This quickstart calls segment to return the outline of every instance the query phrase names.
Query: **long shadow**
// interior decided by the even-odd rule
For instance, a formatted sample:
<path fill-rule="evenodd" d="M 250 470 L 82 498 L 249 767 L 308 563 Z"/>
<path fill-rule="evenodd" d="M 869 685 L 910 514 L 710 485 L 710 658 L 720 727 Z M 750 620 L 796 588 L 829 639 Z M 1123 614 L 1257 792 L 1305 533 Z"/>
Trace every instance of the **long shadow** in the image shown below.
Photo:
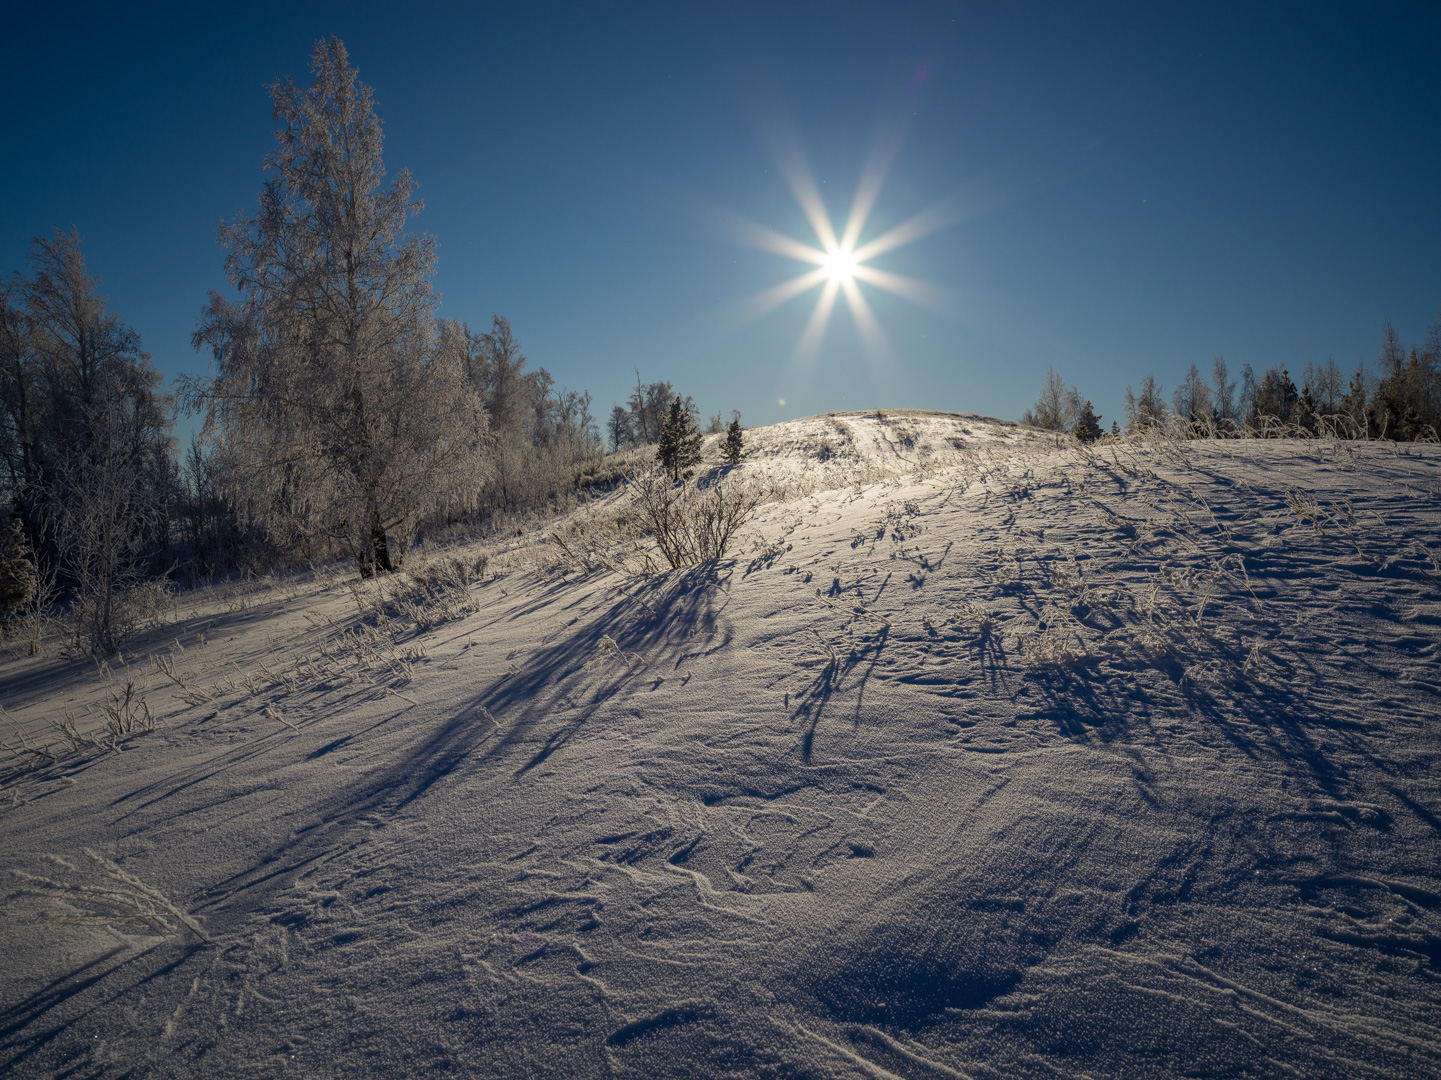
<path fill-rule="evenodd" d="M 1316 714 L 1314 703 L 1304 694 L 1281 684 L 1234 681 L 1226 684 L 1229 694 L 1186 678 L 1181 662 L 1152 661 L 1145 666 L 1167 672 L 1195 717 L 1253 761 L 1270 760 L 1302 767 L 1306 776 L 1321 791 L 1335 799 L 1344 797 L 1345 769 L 1336 765 L 1307 731 L 1312 726 L 1336 727 L 1336 721 Z M 1135 672 L 1118 690 L 1107 687 L 1114 674 L 1094 680 L 1092 664 L 1081 664 L 1039 669 L 1028 677 L 1044 696 L 1049 715 L 1062 735 L 1079 742 L 1110 742 L 1127 735 L 1151 714 L 1149 699 Z M 1244 658 L 1221 646 L 1217 651 L 1237 669 Z M 1247 719 L 1238 723 L 1237 714 Z"/>
<path fill-rule="evenodd" d="M 617 600 L 602 616 L 575 627 L 528 658 L 521 673 L 503 675 L 461 705 L 364 782 L 338 790 L 326 801 L 330 809 L 316 826 L 276 846 L 255 865 L 205 889 L 195 911 L 220 913 L 242 893 L 285 887 L 293 876 L 338 848 L 346 832 L 366 819 L 400 813 L 464 767 L 504 761 L 518 753 L 523 757 L 512 772 L 517 780 L 565 746 L 609 695 L 635 674 L 638 662 L 654 667 L 699 636 L 715 635 L 718 611 L 733 564 L 709 564 L 653 580 Z M 582 684 L 593 691 L 579 711 L 558 726 L 554 722 L 557 701 L 573 706 L 572 696 L 581 697 Z M 599 661 L 622 669 L 596 689 L 589 666 Z M 603 642 L 607 637 L 620 652 L 618 657 Z"/>
<path fill-rule="evenodd" d="M 0 1061 L 0 1073 L 6 1073 L 41 1051 L 86 1017 L 109 1007 L 126 995 L 177 969 L 205 948 L 195 942 L 180 947 L 178 956 L 150 948 L 135 952 L 119 946 L 64 975 L 0 1013 L 0 1050 L 11 1055 Z M 71 1015 L 39 1030 L 34 1028 L 60 1009 L 94 988 L 99 988 L 113 977 L 118 977 L 129 969 L 137 976 L 126 984 L 109 991 L 101 990 L 101 996 Z M 151 965 L 168 954 L 168 959 L 156 966 Z"/>
<path fill-rule="evenodd" d="M 843 659 L 839 654 L 834 654 L 809 685 L 797 694 L 797 705 L 791 717 L 806 726 L 801 745 L 801 759 L 804 764 L 811 764 L 816 732 L 823 715 L 846 677 L 863 668 L 859 680 L 852 688 L 856 695 L 856 714 L 858 718 L 865 690 L 889 638 L 890 626 L 882 626 L 875 635 L 858 649 L 852 648 Z"/>
<path fill-rule="evenodd" d="M 497 716 L 504 731 L 500 738 L 488 745 L 483 758 L 492 762 L 540 741 L 513 773 L 519 779 L 566 745 L 584 727 L 586 722 L 622 685 L 678 657 L 699 638 L 715 638 L 726 586 L 735 568 L 730 561 L 707 564 L 656 578 L 626 592 L 602 616 L 550 643 L 527 659 L 521 672 L 500 677 L 474 699 Z M 575 713 L 569 721 L 543 735 L 557 701 L 565 701 Z M 699 656 L 725 645 L 721 642 L 686 655 Z M 614 672 L 595 685 L 596 669 Z M 584 701 L 577 710 L 575 698 Z"/>
<path fill-rule="evenodd" d="M 1008 669 L 1008 659 L 1005 651 L 1003 636 L 994 633 L 990 624 L 986 623 L 981 626 L 977 632 L 976 647 L 980 666 L 992 687 L 1005 686 L 1005 679 Z"/>
<path fill-rule="evenodd" d="M 113 968 L 100 966 L 125 951 L 123 945 L 118 947 L 61 976 L 23 1000 L 0 1011 L 0 1045 L 55 1007 L 104 978 Z"/>
<path fill-rule="evenodd" d="M 271 884 L 284 888 L 290 877 L 344 845 L 346 832 L 374 815 L 393 815 L 413 803 L 456 769 L 495 729 L 485 712 L 464 706 L 428 732 L 425 738 L 399 752 L 389 765 L 364 782 L 339 789 L 332 794 L 318 824 L 273 847 L 257 864 L 203 889 L 193 909 L 196 914 L 226 911 L 239 895 Z M 253 908 L 259 900 L 246 905 Z"/>
<path fill-rule="evenodd" d="M 365 781 L 328 791 L 318 824 L 273 846 L 252 865 L 201 890 L 191 910 L 223 923 L 238 906 L 250 911 L 265 903 L 264 895 L 288 888 L 294 876 L 347 843 L 346 834 L 366 819 L 400 813 L 470 761 L 499 760 L 519 750 L 526 754 L 514 773 L 518 779 L 566 745 L 609 694 L 635 674 L 635 665 L 656 666 L 700 637 L 714 637 L 725 584 L 734 565 L 721 562 L 658 578 L 620 597 L 603 615 L 537 651 L 519 674 L 502 676 L 426 731 L 424 737 L 396 753 L 385 768 L 369 774 Z M 582 670 L 598 659 L 624 669 L 601 685 L 575 717 L 547 732 L 557 703 L 583 682 L 594 685 L 593 673 Z M 61 999 L 37 999 L 20 1023 L 29 1026 Z M 636 660 L 625 662 L 606 653 L 605 637 Z M 268 739 L 248 753 L 266 753 L 275 745 Z M 203 775 L 182 781 L 188 787 Z M 151 801 L 166 794 L 150 791 Z"/>
<path fill-rule="evenodd" d="M 32 693 L 45 697 L 55 693 L 55 684 L 67 681 L 94 678 L 95 664 L 87 659 L 61 659 L 57 658 L 43 661 L 26 670 L 11 672 L 0 679 L 0 698 L 9 703 L 10 709 L 16 709 L 18 700 Z"/>

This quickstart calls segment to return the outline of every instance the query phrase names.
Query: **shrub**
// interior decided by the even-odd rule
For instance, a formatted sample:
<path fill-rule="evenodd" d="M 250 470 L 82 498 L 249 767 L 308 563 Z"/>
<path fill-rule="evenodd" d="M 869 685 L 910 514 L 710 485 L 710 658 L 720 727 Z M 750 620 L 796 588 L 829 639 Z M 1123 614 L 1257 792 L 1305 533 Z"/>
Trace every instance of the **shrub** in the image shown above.
<path fill-rule="evenodd" d="M 636 477 L 633 486 L 639 506 L 639 514 L 643 527 L 653 537 L 670 566 L 677 568 L 721 558 L 738 530 L 750 519 L 760 501 L 759 493 L 751 485 L 735 480 L 718 480 L 705 489 L 693 484 L 673 484 L 658 470 L 650 470 Z"/>

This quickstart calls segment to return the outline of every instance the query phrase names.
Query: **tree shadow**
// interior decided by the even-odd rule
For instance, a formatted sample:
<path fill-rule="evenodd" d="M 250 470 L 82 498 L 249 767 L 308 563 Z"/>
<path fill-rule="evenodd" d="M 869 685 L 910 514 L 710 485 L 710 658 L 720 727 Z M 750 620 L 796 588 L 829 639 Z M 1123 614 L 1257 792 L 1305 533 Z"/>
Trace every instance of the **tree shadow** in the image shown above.
<path fill-rule="evenodd" d="M 706 655 L 726 645 L 730 635 L 719 629 L 719 618 L 735 563 L 722 560 L 653 577 L 620 595 L 605 614 L 547 644 L 527 659 L 520 671 L 499 677 L 474 700 L 498 717 L 504 733 L 486 748 L 484 759 L 497 762 L 516 752 L 525 756 L 513 773 L 517 779 L 539 766 L 569 742 L 617 691 L 649 669 L 676 668 L 682 660 Z M 558 704 L 573 714 L 564 723 L 547 731 Z M 699 638 L 707 643 L 701 649 L 693 648 Z M 538 739 L 541 745 L 526 752 Z"/>
<path fill-rule="evenodd" d="M 352 843 L 351 830 L 405 811 L 443 781 L 486 763 L 508 765 L 516 782 L 567 745 L 609 696 L 647 668 L 659 666 L 701 637 L 713 639 L 697 656 L 724 646 L 725 635 L 718 633 L 718 618 L 733 563 L 713 563 L 652 579 L 622 595 L 599 617 L 548 643 L 528 659 L 520 672 L 504 674 L 426 729 L 423 737 L 390 755 L 387 764 L 362 781 L 327 792 L 319 821 L 261 854 L 249 867 L 203 889 L 192 911 L 216 917 L 235 908 L 242 894 L 246 911 L 264 905 L 266 896 L 281 893 L 302 871 Z M 609 663 L 620 669 L 596 685 L 595 668 Z M 556 725 L 557 710 L 569 714 Z M 374 726 L 394 720 L 398 712 Z"/>
<path fill-rule="evenodd" d="M 795 695 L 797 703 L 791 717 L 806 727 L 801 744 L 801 759 L 804 764 L 811 764 L 816 732 L 825 712 L 847 676 L 860 670 L 860 678 L 853 687 L 856 697 L 855 715 L 858 719 L 865 690 L 889 638 L 890 626 L 882 625 L 870 639 L 862 642 L 859 648 L 853 646 L 844 657 L 832 649 L 828 661 L 809 684 Z"/>
<path fill-rule="evenodd" d="M 1301 691 L 1275 681 L 1262 682 L 1239 674 L 1244 658 L 1220 646 L 1217 651 L 1234 675 L 1208 683 L 1196 680 L 1177 656 L 1150 657 L 1144 667 L 1165 673 L 1194 719 L 1252 761 L 1278 762 L 1301 772 L 1317 789 L 1332 798 L 1342 799 L 1349 784 L 1345 768 L 1333 761 L 1324 744 L 1311 737 L 1309 729 L 1319 726 L 1331 729 L 1356 725 L 1317 713 L 1316 704 Z M 1135 736 L 1141 724 L 1150 728 L 1152 737 L 1164 751 L 1163 737 L 1150 722 L 1159 704 L 1137 677 L 1141 668 L 1127 672 L 1128 678 L 1118 680 L 1116 670 L 1103 673 L 1094 662 L 1041 667 L 1027 676 L 1044 698 L 1046 714 L 1065 738 L 1084 743 L 1110 743 Z"/>

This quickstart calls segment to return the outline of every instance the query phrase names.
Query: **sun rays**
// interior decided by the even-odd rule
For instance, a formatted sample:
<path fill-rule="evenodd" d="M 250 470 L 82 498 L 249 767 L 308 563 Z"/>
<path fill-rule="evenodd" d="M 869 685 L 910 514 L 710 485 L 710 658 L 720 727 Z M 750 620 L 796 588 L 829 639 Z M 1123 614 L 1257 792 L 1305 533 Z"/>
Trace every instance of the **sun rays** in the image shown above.
<path fill-rule="evenodd" d="M 728 237 L 735 242 L 809 265 L 795 277 L 750 296 L 735 311 L 746 324 L 818 289 L 818 295 L 795 349 L 795 360 L 808 360 L 817 356 L 837 307 L 842 300 L 868 353 L 876 360 L 891 356 L 890 344 L 862 286 L 878 289 L 946 314 L 956 305 L 946 289 L 935 284 L 870 265 L 870 261 L 958 223 L 966 216 L 962 199 L 955 194 L 863 243 L 862 235 L 880 196 L 895 150 L 872 155 L 858 181 L 848 214 L 839 230 L 830 216 L 814 175 L 798 150 L 775 153 L 782 172 L 814 236 L 814 242 L 805 242 L 743 216 L 728 213 Z"/>

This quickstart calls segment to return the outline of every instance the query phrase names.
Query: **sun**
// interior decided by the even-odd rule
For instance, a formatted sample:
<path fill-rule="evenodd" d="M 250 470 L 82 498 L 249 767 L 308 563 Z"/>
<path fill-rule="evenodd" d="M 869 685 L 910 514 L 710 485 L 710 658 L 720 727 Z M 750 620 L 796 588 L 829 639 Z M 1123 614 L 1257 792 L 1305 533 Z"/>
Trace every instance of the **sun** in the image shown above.
<path fill-rule="evenodd" d="M 821 265 L 826 272 L 828 280 L 842 286 L 854 278 L 859 262 L 853 249 L 849 247 L 837 246 L 827 252 Z"/>
<path fill-rule="evenodd" d="M 959 223 L 974 211 L 959 191 L 873 238 L 862 241 L 862 233 L 881 190 L 890 163 L 886 154 L 871 160 L 863 171 L 847 218 L 840 228 L 833 222 L 824 203 L 819 186 L 798 149 L 781 152 L 778 147 L 777 162 L 813 232 L 814 243 L 802 241 L 738 214 L 725 214 L 733 229 L 730 239 L 810 266 L 796 277 L 764 290 L 735 306 L 741 322 L 749 322 L 818 287 L 820 293 L 795 350 L 796 359 L 813 358 L 818 353 L 839 300 L 849 309 L 854 325 L 873 357 L 884 358 L 893 352 L 861 286 L 890 293 L 946 314 L 953 313 L 957 301 L 954 291 L 871 265 L 871 260 Z"/>

